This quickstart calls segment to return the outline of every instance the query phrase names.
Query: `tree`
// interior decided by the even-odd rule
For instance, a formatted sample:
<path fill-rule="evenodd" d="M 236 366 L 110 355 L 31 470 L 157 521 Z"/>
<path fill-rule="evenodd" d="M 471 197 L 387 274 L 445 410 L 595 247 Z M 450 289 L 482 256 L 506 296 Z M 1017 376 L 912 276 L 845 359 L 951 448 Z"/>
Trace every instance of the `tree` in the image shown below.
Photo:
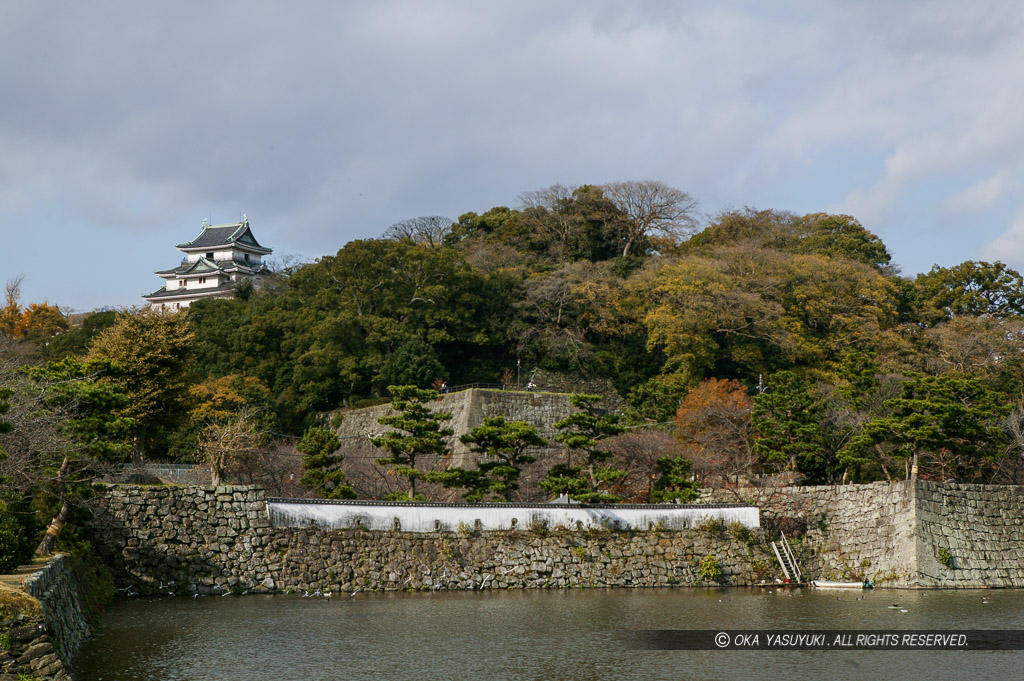
<path fill-rule="evenodd" d="M 587 503 L 615 502 L 619 499 L 618 495 L 608 492 L 607 488 L 623 479 L 627 473 L 613 466 L 601 465 L 613 457 L 613 452 L 598 447 L 605 439 L 623 432 L 625 428 L 619 424 L 617 416 L 599 413 L 595 405 L 603 398 L 599 395 L 581 394 L 572 394 L 569 403 L 578 410 L 553 425 L 560 431 L 553 439 L 565 445 L 568 453 L 567 463 L 553 466 L 538 486 L 549 491 L 567 493 L 572 499 Z M 572 465 L 571 452 L 581 452 L 582 460 L 578 466 Z"/>
<path fill-rule="evenodd" d="M 627 422 L 645 422 L 663 423 L 673 419 L 683 398 L 693 385 L 687 383 L 684 377 L 676 373 L 653 377 L 631 389 L 628 394 L 629 407 L 623 412 Z"/>
<path fill-rule="evenodd" d="M 612 491 L 621 497 L 621 501 L 628 503 L 649 503 L 652 498 L 653 487 L 657 477 L 657 462 L 658 458 L 682 456 L 686 453 L 682 444 L 668 431 L 656 427 L 642 428 L 637 426 L 607 440 L 604 446 L 615 453 L 611 465 L 627 472 L 626 477 L 616 483 Z"/>
<path fill-rule="evenodd" d="M 415 385 L 419 387 L 429 387 L 435 379 L 446 375 L 445 369 L 441 364 L 433 347 L 422 339 L 414 338 L 399 346 L 395 352 L 388 356 L 380 368 L 381 379 L 391 385 Z"/>
<path fill-rule="evenodd" d="M 511 329 L 517 340 L 517 354 L 546 369 L 579 372 L 594 371 L 595 340 L 618 336 L 621 331 L 619 323 L 623 315 L 616 307 L 616 300 L 621 298 L 621 279 L 612 273 L 607 263 L 591 263 L 581 261 L 562 265 L 545 276 L 531 277 L 524 283 L 519 301 L 514 305 L 520 316 Z"/>
<path fill-rule="evenodd" d="M 201 458 L 211 466 L 211 485 L 221 485 L 230 471 L 234 468 L 245 466 L 251 460 L 260 458 L 270 442 L 269 434 L 259 428 L 256 416 L 250 408 L 244 408 L 225 419 L 212 421 L 206 424 L 199 437 L 198 448 Z"/>
<path fill-rule="evenodd" d="M 449 248 L 425 248 L 408 241 L 352 241 L 335 256 L 328 256 L 292 276 L 287 303 L 296 309 L 287 313 L 295 319 L 294 337 L 281 341 L 288 346 L 292 385 L 299 392 L 318 399 L 309 406 L 322 409 L 335 406 L 350 394 L 380 393 L 388 383 L 381 370 L 401 347 L 416 340 L 430 345 L 441 367 L 466 364 L 466 357 L 487 356 L 495 339 L 503 338 L 502 326 L 509 313 L 508 293 L 472 269 L 457 251 Z"/>
<path fill-rule="evenodd" d="M 13 390 L 0 385 L 0 434 L 10 432 L 11 428 L 11 424 L 7 420 L 2 417 L 10 410 L 10 405 L 9 400 L 13 394 Z M 6 458 L 6 454 L 0 446 L 0 459 Z"/>
<path fill-rule="evenodd" d="M 660 475 L 654 483 L 650 501 L 655 503 L 673 501 L 678 502 L 690 502 L 698 497 L 699 483 L 690 477 L 692 463 L 686 458 L 680 457 L 663 457 L 658 459 L 656 463 L 656 470 Z"/>
<path fill-rule="evenodd" d="M 408 240 L 414 243 L 432 246 L 442 246 L 455 223 L 449 218 L 441 216 L 422 216 L 401 221 L 391 225 L 384 231 L 384 238 L 396 240 Z"/>
<path fill-rule="evenodd" d="M 85 354 L 93 339 L 101 332 L 116 323 L 117 313 L 112 310 L 106 310 L 89 314 L 84 317 L 81 326 L 69 330 L 52 339 L 44 346 L 43 351 L 48 358 L 58 360 L 70 354 L 80 355 Z"/>
<path fill-rule="evenodd" d="M 53 337 L 67 330 L 70 326 L 58 307 L 45 303 L 33 303 L 23 310 L 19 302 L 21 287 L 24 277 L 20 275 L 7 281 L 5 287 L 5 304 L 0 310 L 0 334 L 12 338 L 21 338 L 36 339 Z"/>
<path fill-rule="evenodd" d="M 818 378 L 828 378 L 840 357 L 851 346 L 868 350 L 889 339 L 897 319 L 898 301 L 894 284 L 874 268 L 846 258 L 794 253 L 756 245 L 749 240 L 732 246 L 710 246 L 645 270 L 626 281 L 636 316 L 648 333 L 648 348 L 662 350 L 666 356 L 666 372 L 679 373 L 690 385 L 709 375 L 747 379 L 786 368 L 801 368 Z"/>
<path fill-rule="evenodd" d="M 748 207 L 742 210 L 722 212 L 706 229 L 686 242 L 686 251 L 705 251 L 719 247 L 744 245 L 796 254 L 815 255 L 852 261 L 869 266 L 881 274 L 892 276 L 896 271 L 890 266 L 891 257 L 888 250 L 878 237 L 866 229 L 852 216 L 817 213 L 798 216 L 790 212 L 774 210 L 760 210 Z"/>
<path fill-rule="evenodd" d="M 1005 395 L 989 390 L 980 379 L 951 375 L 931 377 L 913 374 L 902 386 L 901 396 L 886 401 L 890 414 L 873 419 L 864 425 L 863 432 L 849 443 L 848 449 L 855 452 L 883 443 L 893 446 L 893 455 L 907 463 L 906 478 L 917 478 L 922 458 L 931 464 L 937 464 L 943 477 L 948 477 L 955 462 L 967 466 L 996 455 L 1005 436 L 998 422 L 1009 413 L 1011 408 Z"/>
<path fill-rule="evenodd" d="M 24 275 L 19 275 L 5 282 L 5 305 L 0 310 L 0 334 L 12 338 L 16 337 L 22 320 L 22 311 L 19 302 L 21 286 L 24 279 Z"/>
<path fill-rule="evenodd" d="M 519 488 L 519 478 L 523 465 L 537 461 L 535 457 L 526 452 L 532 447 L 544 447 L 548 442 L 538 434 L 535 426 L 523 421 L 509 421 L 500 416 L 485 418 L 482 424 L 460 438 L 462 442 L 469 444 L 472 452 L 489 458 L 477 462 L 481 476 L 469 477 L 472 483 L 470 491 L 465 498 L 470 501 L 480 501 L 488 494 L 495 494 L 511 502 L 513 495 Z"/>
<path fill-rule="evenodd" d="M 99 462 L 119 462 L 128 452 L 127 438 L 133 425 L 131 419 L 116 414 L 127 405 L 128 397 L 118 386 L 98 379 L 117 371 L 109 361 L 99 360 L 84 362 L 71 356 L 58 362 L 28 368 L 26 374 L 38 389 L 35 409 L 38 418 L 44 415 L 56 417 L 61 440 L 33 453 L 38 474 L 43 476 L 36 489 L 41 493 L 53 497 L 58 509 L 36 551 L 37 555 L 50 555 L 58 537 L 70 518 L 73 504 L 82 497 L 85 485 Z"/>
<path fill-rule="evenodd" d="M 796 248 L 797 252 L 824 255 L 832 258 L 840 257 L 862 263 L 884 273 L 891 273 L 891 256 L 887 248 L 878 237 L 866 229 L 853 217 L 846 215 L 830 215 L 823 212 L 801 216 L 794 223 L 800 234 L 800 240 Z"/>
<path fill-rule="evenodd" d="M 257 378 L 234 374 L 217 378 L 209 378 L 188 388 L 187 401 L 189 405 L 188 419 L 169 435 L 168 454 L 185 461 L 208 460 L 212 457 L 217 460 L 223 459 L 223 465 L 215 472 L 219 483 L 229 468 L 234 475 L 253 470 L 268 451 L 269 432 L 274 426 L 272 408 L 273 396 L 268 388 Z M 225 444 L 223 458 L 215 449 L 232 439 L 236 445 L 242 442 L 242 431 L 251 430 L 248 445 L 238 448 L 239 456 L 232 454 Z"/>
<path fill-rule="evenodd" d="M 783 466 L 788 470 L 801 472 L 811 481 L 818 484 L 829 482 L 834 472 L 832 463 L 822 458 L 822 434 L 820 425 L 821 401 L 812 393 L 810 383 L 791 371 L 781 371 L 768 378 L 766 391 L 753 397 L 752 421 L 758 434 L 753 447 L 765 466 Z"/>
<path fill-rule="evenodd" d="M 189 412 L 190 420 L 194 422 L 209 423 L 228 420 L 234 415 L 247 408 L 252 412 L 258 414 L 267 410 L 273 397 L 271 392 L 258 377 L 233 374 L 216 378 L 210 378 L 205 381 L 191 385 L 188 390 L 190 400 L 193 405 Z"/>
<path fill-rule="evenodd" d="M 32 303 L 23 311 L 21 321 L 18 327 L 18 335 L 27 339 L 33 339 L 50 338 L 66 331 L 70 328 L 67 320 L 58 307 L 44 303 Z"/>
<path fill-rule="evenodd" d="M 692 461 L 694 470 L 703 480 L 739 485 L 743 478 L 750 478 L 757 470 L 757 460 L 753 446 L 754 437 L 751 418 L 752 402 L 745 387 L 736 380 L 722 380 L 711 378 L 703 381 L 683 398 L 675 416 L 675 435 L 690 450 L 689 457 Z"/>
<path fill-rule="evenodd" d="M 320 496 L 327 499 L 351 499 L 356 497 L 354 490 L 346 482 L 345 474 L 341 467 L 344 456 L 336 454 L 340 447 L 340 442 L 335 432 L 323 427 L 314 427 L 307 430 L 297 447 L 298 451 L 303 454 L 303 483 L 309 485 Z"/>
<path fill-rule="evenodd" d="M 520 194 L 521 208 L 517 226 L 528 233 L 528 249 L 544 255 L 558 263 L 581 260 L 596 262 L 609 259 L 619 254 L 623 247 L 627 232 L 628 217 L 605 195 L 600 187 L 589 185 L 574 187 L 554 185 L 548 188 Z"/>
<path fill-rule="evenodd" d="M 978 316 L 989 315 L 1000 318 L 1018 317 L 1024 315 L 1024 276 L 1000 262 L 968 261 L 946 269 L 935 264 L 928 273 L 918 276 L 915 283 L 922 300 L 924 309 L 922 315 L 927 323 L 935 324 L 962 315 Z"/>
<path fill-rule="evenodd" d="M 629 220 L 625 228 L 626 235 L 621 257 L 627 257 L 634 248 L 646 246 L 651 237 L 660 236 L 676 244 L 695 229 L 697 201 L 684 192 L 657 181 L 645 180 L 612 183 L 601 187 L 604 194 Z"/>
<path fill-rule="evenodd" d="M 372 443 L 388 452 L 389 456 L 376 458 L 376 464 L 392 467 L 394 474 L 405 477 L 408 482 L 407 492 L 388 495 L 390 499 L 413 501 L 422 499 L 416 494 L 416 481 L 427 477 L 426 472 L 417 468 L 417 459 L 429 455 L 444 456 L 449 452 L 445 438 L 453 434 L 453 430 L 441 427 L 441 423 L 451 418 L 450 412 L 432 412 L 426 404 L 438 398 L 438 392 L 407 385 L 400 386 L 392 385 L 387 388 L 393 397 L 391 406 L 395 413 L 378 419 L 379 423 L 396 429 L 371 438 Z"/>
<path fill-rule="evenodd" d="M 125 312 L 120 314 L 115 324 L 104 331 L 94 340 L 88 355 L 88 359 L 110 359 L 122 369 L 117 375 L 104 378 L 120 387 L 129 397 L 129 403 L 118 410 L 118 415 L 131 418 L 135 425 L 135 431 L 132 460 L 135 465 L 140 465 L 144 458 L 148 433 L 153 426 L 178 420 L 182 416 L 181 401 L 188 388 L 187 362 L 193 338 L 186 315 L 162 315 L 149 310 L 138 312 Z"/>

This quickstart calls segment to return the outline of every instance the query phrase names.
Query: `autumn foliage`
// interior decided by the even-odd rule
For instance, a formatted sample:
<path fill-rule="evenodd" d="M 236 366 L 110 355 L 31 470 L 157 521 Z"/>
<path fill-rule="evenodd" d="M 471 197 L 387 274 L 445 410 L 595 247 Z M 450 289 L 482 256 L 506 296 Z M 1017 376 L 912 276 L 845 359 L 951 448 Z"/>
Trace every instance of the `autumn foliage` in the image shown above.
<path fill-rule="evenodd" d="M 738 484 L 753 471 L 755 459 L 753 451 L 753 432 L 751 422 L 752 403 L 744 386 L 736 380 L 722 380 L 711 378 L 703 381 L 684 398 L 676 414 L 676 437 L 686 446 L 686 454 L 693 462 L 693 473 L 710 484 Z"/>

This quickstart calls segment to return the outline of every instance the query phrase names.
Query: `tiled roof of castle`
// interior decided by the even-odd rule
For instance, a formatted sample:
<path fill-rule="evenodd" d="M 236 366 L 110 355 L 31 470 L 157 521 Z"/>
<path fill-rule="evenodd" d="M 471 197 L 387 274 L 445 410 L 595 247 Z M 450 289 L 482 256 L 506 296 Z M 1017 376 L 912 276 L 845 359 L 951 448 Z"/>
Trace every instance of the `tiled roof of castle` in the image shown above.
<path fill-rule="evenodd" d="M 243 218 L 240 223 L 220 225 L 208 225 L 204 222 L 200 234 L 190 242 L 178 244 L 177 248 L 185 250 L 217 248 L 235 245 L 246 247 L 252 250 L 264 253 L 271 253 L 272 249 L 261 246 L 255 239 L 251 232 L 247 218 Z"/>
<path fill-rule="evenodd" d="M 237 272 L 249 275 L 257 274 L 267 271 L 266 266 L 262 264 L 256 265 L 235 260 L 224 260 L 212 261 L 204 257 L 192 263 L 185 261 L 178 267 L 155 272 L 160 276 L 180 276 L 188 274 L 199 275 L 218 272 Z"/>
<path fill-rule="evenodd" d="M 186 298 L 207 297 L 214 296 L 218 294 L 233 293 L 237 283 L 229 281 L 216 287 L 204 288 L 197 289 L 173 288 L 169 289 L 165 286 L 150 294 L 143 296 L 143 298 L 148 300 L 166 298 Z"/>

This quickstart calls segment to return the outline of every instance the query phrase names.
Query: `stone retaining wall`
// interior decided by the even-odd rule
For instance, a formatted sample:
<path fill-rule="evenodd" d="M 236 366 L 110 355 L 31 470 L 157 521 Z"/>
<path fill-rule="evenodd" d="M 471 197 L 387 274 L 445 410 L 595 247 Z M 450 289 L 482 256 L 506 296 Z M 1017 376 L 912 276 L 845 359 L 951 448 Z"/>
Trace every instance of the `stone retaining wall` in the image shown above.
<path fill-rule="evenodd" d="M 83 641 L 93 633 L 90 618 L 82 601 L 82 590 L 70 558 L 58 554 L 41 569 L 24 578 L 22 588 L 29 598 L 23 605 L 21 614 L 0 623 L 0 639 L 6 646 L 0 646 L 0 679 L 32 678 L 37 681 L 57 680 L 63 681 L 72 679 L 66 666 L 72 663 Z"/>
<path fill-rule="evenodd" d="M 763 527 L 777 539 L 777 530 L 790 528 L 789 536 L 802 536 L 796 552 L 805 573 L 824 579 L 872 579 L 880 586 L 931 588 L 1024 587 L 1024 487 L 941 483 L 920 480 L 860 485 L 779 488 L 772 490 L 748 490 L 738 493 L 720 491 L 706 498 L 710 500 L 735 502 L 739 499 L 761 506 Z M 940 560 L 945 554 L 948 565 Z"/>
<path fill-rule="evenodd" d="M 122 583 L 140 593 L 305 590 L 504 587 L 697 584 L 695 561 L 714 554 L 723 568 L 725 584 L 751 584 L 778 576 L 775 558 L 724 533 L 714 538 L 699 530 L 672 532 L 536 532 L 526 529 L 509 532 L 458 531 L 423 533 L 271 527 L 262 488 L 177 488 L 114 486 L 100 496 L 101 506 L 96 516 L 94 545 Z M 747 494 L 744 500 L 762 507 L 762 532 L 788 531 L 806 577 L 827 579 L 872 579 L 881 587 L 1024 587 L 1024 488 L 915 482 L 825 487 L 792 487 Z M 736 502 L 736 495 L 717 495 L 715 502 Z"/>
<path fill-rule="evenodd" d="M 41 602 L 47 630 L 52 637 L 62 660 L 68 663 L 73 661 L 83 641 L 93 634 L 89 604 L 83 603 L 82 586 L 73 568 L 73 558 L 58 554 L 50 560 L 44 569 L 26 578 L 23 585 L 25 591 Z"/>
<path fill-rule="evenodd" d="M 569 415 L 573 410 L 566 394 L 540 393 L 478 389 L 469 389 L 455 393 L 441 395 L 439 400 L 430 405 L 431 410 L 451 412 L 452 417 L 444 425 L 454 430 L 454 435 L 448 438 L 448 445 L 452 452 L 451 466 L 471 467 L 471 456 L 468 446 L 460 441 L 459 437 L 483 423 L 484 418 L 502 416 L 509 420 L 525 421 L 535 426 L 541 436 L 552 442 L 557 432 L 552 425 Z M 362 442 L 372 433 L 380 433 L 391 429 L 378 423 L 379 418 L 392 413 L 391 405 L 378 405 L 371 407 L 340 411 L 341 423 L 336 429 L 336 433 L 342 441 L 351 440 Z M 561 447 L 551 446 L 544 451 L 560 451 Z"/>
<path fill-rule="evenodd" d="M 43 615 L 23 615 L 13 619 L 0 622 L 0 638 L 6 647 L 0 651 L 0 679 L 14 681 L 20 678 L 30 678 L 40 681 L 56 680 L 69 681 L 71 677 L 56 651 L 53 639 L 47 630 Z"/>
<path fill-rule="evenodd" d="M 918 584 L 929 587 L 1024 587 L 1024 487 L 995 485 L 939 484 L 921 481 L 916 486 Z M 948 565 L 940 561 L 944 550 L 948 553 Z"/>
<path fill-rule="evenodd" d="M 699 560 L 713 555 L 722 571 L 721 582 L 732 584 L 750 584 L 775 577 L 768 556 L 745 542 L 749 530 L 733 529 L 743 542 L 721 531 L 694 530 L 679 532 L 554 531 L 456 532 L 419 533 L 312 528 L 272 528 L 262 488 L 191 488 L 114 486 L 98 497 L 101 502 L 94 517 L 94 548 L 113 571 L 118 585 L 135 593 L 204 594 L 287 591 L 350 592 L 360 590 L 512 588 L 555 586 L 646 586 L 711 583 L 698 576 Z"/>

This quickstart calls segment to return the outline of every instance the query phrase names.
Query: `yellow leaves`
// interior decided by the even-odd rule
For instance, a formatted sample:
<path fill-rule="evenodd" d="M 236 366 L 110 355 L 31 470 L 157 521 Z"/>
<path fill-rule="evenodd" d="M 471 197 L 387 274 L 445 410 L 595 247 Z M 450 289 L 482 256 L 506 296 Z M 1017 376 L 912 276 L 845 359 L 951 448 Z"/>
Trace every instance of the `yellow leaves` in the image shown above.
<path fill-rule="evenodd" d="M 629 280 L 630 299 L 648 333 L 648 347 L 664 349 L 670 365 L 697 377 L 720 362 L 743 366 L 751 374 L 765 370 L 772 354 L 791 362 L 813 365 L 834 360 L 848 343 L 870 343 L 896 322 L 897 292 L 894 285 L 873 267 L 846 258 L 786 252 L 742 244 L 716 247 L 697 254 L 670 260 Z"/>
<path fill-rule="evenodd" d="M 48 305 L 48 302 L 30 304 L 23 312 L 20 323 L 15 334 L 27 338 L 40 338 L 51 337 L 69 329 L 68 322 L 57 306 Z"/>
<path fill-rule="evenodd" d="M 245 377 L 237 375 L 231 375 L 219 378 L 212 378 L 189 387 L 189 396 L 194 405 L 188 414 L 194 420 L 210 423 L 227 421 L 244 407 L 249 406 L 253 397 L 269 400 L 272 395 L 269 389 L 256 377 Z"/>
<path fill-rule="evenodd" d="M 22 309 L 15 298 L 9 295 L 6 305 L 0 309 L 0 334 L 13 338 L 42 338 L 51 337 L 69 329 L 69 325 L 64 315 L 57 306 L 51 305 L 47 302 L 39 303 L 32 303 L 27 307 Z"/>
<path fill-rule="evenodd" d="M 144 420 L 169 409 L 187 386 L 186 363 L 194 336 L 189 327 L 187 315 L 162 315 L 149 310 L 121 313 L 114 325 L 106 329 L 93 340 L 87 359 L 109 359 L 116 363 L 121 370 L 119 377 L 113 380 L 123 387 L 131 398 L 131 403 L 124 411 L 125 415 Z"/>

